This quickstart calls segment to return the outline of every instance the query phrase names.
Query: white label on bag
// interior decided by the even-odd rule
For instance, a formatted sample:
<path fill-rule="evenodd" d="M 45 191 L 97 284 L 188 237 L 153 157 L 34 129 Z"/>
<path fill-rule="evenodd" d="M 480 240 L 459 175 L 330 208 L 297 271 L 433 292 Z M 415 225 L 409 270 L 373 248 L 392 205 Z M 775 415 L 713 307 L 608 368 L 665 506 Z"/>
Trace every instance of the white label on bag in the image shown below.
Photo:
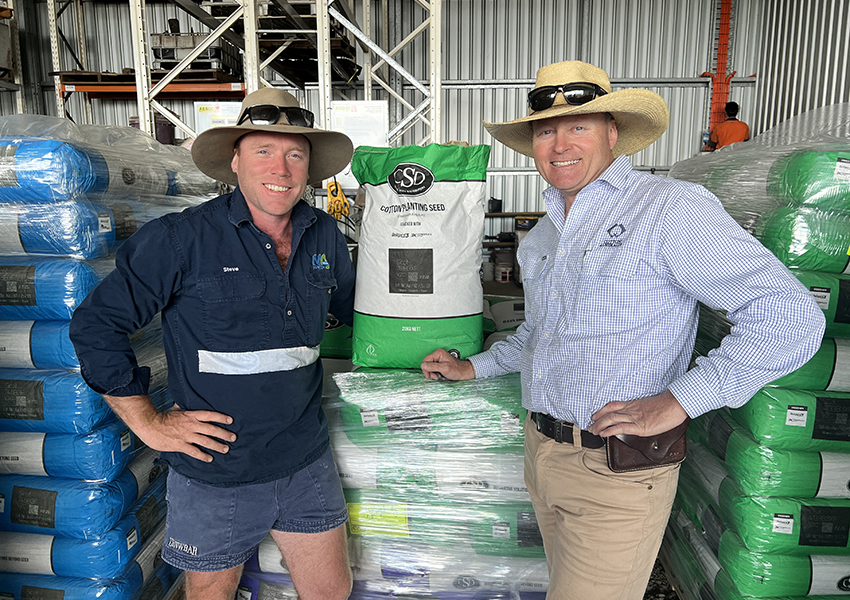
<path fill-rule="evenodd" d="M 497 522 L 492 524 L 492 535 L 494 538 L 507 539 L 511 538 L 511 531 L 510 524 L 506 522 Z"/>
<path fill-rule="evenodd" d="M 850 566 L 846 556 L 811 555 L 810 559 L 812 568 L 811 583 L 808 595 L 826 595 L 847 594 L 850 590 Z"/>
<path fill-rule="evenodd" d="M 804 406 L 789 405 L 787 408 L 785 425 L 787 426 L 806 427 L 807 419 L 807 414 L 808 408 Z"/>
<path fill-rule="evenodd" d="M 850 339 L 833 338 L 836 353 L 833 372 L 828 385 L 825 391 L 850 391 Z"/>
<path fill-rule="evenodd" d="M 850 180 L 850 159 L 840 157 L 836 159 L 836 164 L 834 174 L 834 179 L 844 180 L 846 181 Z"/>
<path fill-rule="evenodd" d="M 838 453 L 829 453 L 823 452 L 820 453 L 822 465 L 821 476 L 819 486 L 816 497 L 833 498 L 846 498 L 850 497 L 850 454 Z"/>
<path fill-rule="evenodd" d="M 52 566 L 51 554 L 54 536 L 22 533 L 0 532 L 0 572 L 6 571 L 20 573 L 55 575 Z"/>
<path fill-rule="evenodd" d="M 793 526 L 794 522 L 793 515 L 787 514 L 775 513 L 773 519 L 773 527 L 772 529 L 773 533 L 789 534 L 789 535 L 793 533 Z"/>
<path fill-rule="evenodd" d="M 364 427 L 374 427 L 380 425 L 377 409 L 360 409 L 362 423 Z"/>
<path fill-rule="evenodd" d="M 138 535 L 136 527 L 132 527 L 130 531 L 126 534 L 127 547 L 128 551 L 134 547 L 138 542 Z"/>
<path fill-rule="evenodd" d="M 829 309 L 830 297 L 830 288 L 813 286 L 808 289 L 821 310 L 827 311 Z"/>
<path fill-rule="evenodd" d="M 42 433 L 20 432 L 0 432 L 0 473 L 10 473 L 48 476 L 43 460 L 43 447 L 46 434 Z"/>

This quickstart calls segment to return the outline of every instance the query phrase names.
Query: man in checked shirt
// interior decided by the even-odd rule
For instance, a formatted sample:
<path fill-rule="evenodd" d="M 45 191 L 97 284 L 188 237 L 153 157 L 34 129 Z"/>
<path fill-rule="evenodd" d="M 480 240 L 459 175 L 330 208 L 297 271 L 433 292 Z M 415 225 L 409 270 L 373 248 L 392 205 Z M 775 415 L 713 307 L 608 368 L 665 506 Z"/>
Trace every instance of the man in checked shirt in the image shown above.
<path fill-rule="evenodd" d="M 549 600 L 642 599 L 676 493 L 678 464 L 617 474 L 608 467 L 604 438 L 625 433 L 644 437 L 662 434 L 711 409 L 742 406 L 761 387 L 804 364 L 820 346 L 826 319 L 809 293 L 772 254 L 731 219 L 715 196 L 701 186 L 635 171 L 626 157 L 651 145 L 668 127 L 668 110 L 663 98 L 648 90 L 628 89 L 613 92 L 606 72 L 582 62 L 564 62 L 541 68 L 529 99 L 529 115 L 507 123 L 484 124 L 489 132 L 507 146 L 532 158 L 549 188 L 543 192 L 548 214 L 525 237 L 518 250 L 526 301 L 526 321 L 511 338 L 461 362 L 440 348 L 423 359 L 422 370 L 427 378 L 470 379 L 521 371 L 524 407 L 530 412 L 525 425 L 525 477 L 543 537 L 550 575 Z M 735 332 L 688 371 L 698 320 L 698 302 L 727 311 Z"/>

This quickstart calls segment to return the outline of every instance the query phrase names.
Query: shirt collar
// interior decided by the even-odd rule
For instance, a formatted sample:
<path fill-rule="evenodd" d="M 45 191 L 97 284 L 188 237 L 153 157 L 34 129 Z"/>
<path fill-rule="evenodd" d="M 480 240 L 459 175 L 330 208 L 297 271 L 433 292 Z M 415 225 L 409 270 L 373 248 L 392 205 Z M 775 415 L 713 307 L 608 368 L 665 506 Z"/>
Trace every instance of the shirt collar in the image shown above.
<path fill-rule="evenodd" d="M 228 217 L 231 223 L 237 227 L 247 222 L 253 222 L 251 214 L 240 188 L 238 187 L 232 192 L 229 204 L 229 213 Z M 293 227 L 297 227 L 306 228 L 317 219 L 311 208 L 305 201 L 301 200 L 293 207 L 291 216 Z"/>
<path fill-rule="evenodd" d="M 592 189 L 599 185 L 597 182 L 604 182 L 618 190 L 624 189 L 627 185 L 627 180 L 634 170 L 626 155 L 619 155 L 599 177 L 580 191 L 576 198 L 577 202 L 588 188 Z M 563 196 L 557 188 L 549 187 L 542 193 L 548 212 L 556 222 L 563 222 L 565 209 Z"/>

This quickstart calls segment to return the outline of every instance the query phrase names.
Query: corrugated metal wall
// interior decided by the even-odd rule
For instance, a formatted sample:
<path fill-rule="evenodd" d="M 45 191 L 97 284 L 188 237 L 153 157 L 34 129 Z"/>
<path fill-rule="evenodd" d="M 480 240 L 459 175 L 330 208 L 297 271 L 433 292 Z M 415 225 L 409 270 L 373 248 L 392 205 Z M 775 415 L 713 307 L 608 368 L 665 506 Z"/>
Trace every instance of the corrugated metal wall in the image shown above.
<path fill-rule="evenodd" d="M 615 89 L 634 86 L 655 90 L 667 100 L 671 113 L 670 128 L 656 144 L 632 157 L 635 165 L 663 173 L 672 164 L 697 153 L 709 118 L 710 82 L 699 74 L 712 69 L 718 0 L 443 0 L 443 140 L 464 140 L 474 144 L 491 142 L 480 121 L 507 121 L 525 113 L 525 94 L 532 86 L 537 68 L 554 61 L 580 59 L 602 66 L 610 73 Z M 850 39 L 848 0 L 733 0 L 733 33 L 729 68 L 738 78 L 757 75 L 753 80 L 735 80 L 729 97 L 742 104 L 741 118 L 751 123 L 754 134 L 808 108 L 849 99 L 846 76 Z M 117 71 L 133 66 L 128 5 L 124 3 L 84 2 L 89 70 Z M 492 150 L 488 194 L 503 199 L 505 211 L 539 210 L 540 181 L 530 161 L 496 143 Z M 36 3 L 36 31 L 40 94 L 44 113 L 55 114 L 47 20 L 47 4 Z M 425 11 L 410 0 L 390 0 L 391 46 L 408 34 L 422 19 Z M 148 31 L 166 31 L 168 18 L 178 18 L 182 31 L 207 29 L 174 5 L 157 3 L 147 5 Z M 135 100 L 94 100 L 92 104 L 94 123 L 125 125 L 136 112 Z M 428 81 L 427 33 L 399 55 L 400 62 L 422 81 Z M 192 101 L 164 100 L 164 104 L 182 116 L 192 125 Z M 59 23 L 70 42 L 75 43 L 74 11 L 66 10 Z M 373 39 L 380 40 L 381 0 L 373 0 Z M 421 123 L 410 130 L 402 143 L 418 143 L 428 132 Z M 84 111 L 80 98 L 74 97 L 67 104 L 69 113 L 80 122 Z M 0 114 L 16 113 L 11 94 L 0 94 Z M 77 67 L 68 51 L 62 49 L 63 71 Z M 416 105 L 422 98 L 407 85 L 403 94 Z M 311 87 L 306 95 L 311 106 L 318 106 L 317 91 Z M 345 90 L 350 99 L 362 98 L 362 90 Z M 386 97 L 379 90 L 374 98 Z"/>
<path fill-rule="evenodd" d="M 789 118 L 814 108 L 850 101 L 848 70 L 850 63 L 850 2 L 846 0 L 765 0 L 763 4 L 765 48 L 772 49 L 760 53 L 759 70 L 758 101 L 761 107 L 755 126 L 757 132 L 764 131 Z"/>

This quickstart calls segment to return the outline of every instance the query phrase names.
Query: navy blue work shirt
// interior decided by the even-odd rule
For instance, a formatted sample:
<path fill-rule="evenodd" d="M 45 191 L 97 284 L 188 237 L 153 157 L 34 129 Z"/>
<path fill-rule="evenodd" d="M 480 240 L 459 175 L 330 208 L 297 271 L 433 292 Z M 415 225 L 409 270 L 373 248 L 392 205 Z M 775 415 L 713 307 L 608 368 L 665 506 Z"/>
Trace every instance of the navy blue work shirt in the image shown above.
<path fill-rule="evenodd" d="M 287 476 L 316 460 L 329 446 L 327 423 L 321 405 L 323 368 L 317 357 L 328 311 L 349 325 L 352 321 L 355 274 L 345 241 L 333 217 L 300 201 L 293 208 L 291 254 L 285 271 L 280 267 L 271 238 L 254 226 L 246 201 L 238 187 L 234 192 L 146 224 L 125 242 L 116 255 L 116 267 L 74 312 L 69 331 L 87 384 L 98 393 L 121 397 L 148 393 L 149 369 L 138 366 L 127 337 L 162 311 L 164 345 L 169 367 L 169 388 L 176 403 L 183 409 L 217 411 L 233 417 L 232 425 L 221 425 L 238 436 L 226 455 L 210 451 L 214 461 L 208 464 L 181 453 L 163 453 L 163 458 L 179 473 L 210 485 L 227 486 L 263 482 Z"/>

